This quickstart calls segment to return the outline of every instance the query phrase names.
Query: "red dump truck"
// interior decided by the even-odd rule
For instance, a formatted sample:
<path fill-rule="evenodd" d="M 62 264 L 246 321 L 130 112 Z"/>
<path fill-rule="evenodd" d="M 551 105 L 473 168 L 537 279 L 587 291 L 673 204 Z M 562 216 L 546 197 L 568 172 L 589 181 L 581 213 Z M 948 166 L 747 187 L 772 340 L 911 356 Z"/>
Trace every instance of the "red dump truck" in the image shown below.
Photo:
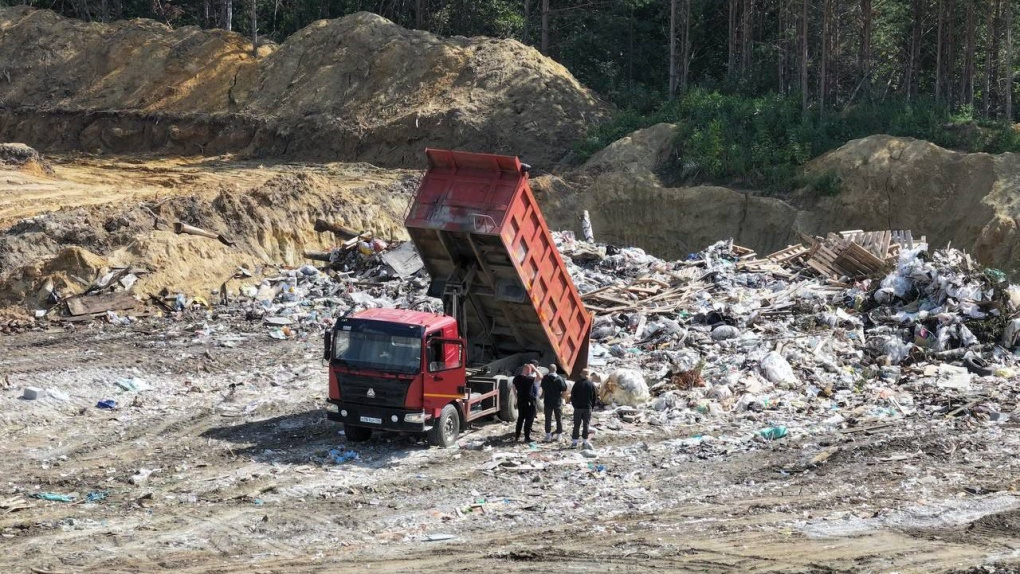
<path fill-rule="evenodd" d="M 370 309 L 339 318 L 325 338 L 325 358 L 329 360 L 328 418 L 343 423 L 348 441 L 367 441 L 375 429 L 427 433 L 431 445 L 451 446 L 468 423 L 487 417 L 516 420 L 517 411 L 511 376 L 530 359 L 539 359 L 543 365 L 556 362 L 564 372 L 575 376 L 587 365 L 591 319 L 557 249 L 529 185 L 527 168 L 517 157 L 427 149 L 428 167 L 404 223 L 432 279 L 428 293 L 443 300 L 444 314 L 392 309 Z"/>

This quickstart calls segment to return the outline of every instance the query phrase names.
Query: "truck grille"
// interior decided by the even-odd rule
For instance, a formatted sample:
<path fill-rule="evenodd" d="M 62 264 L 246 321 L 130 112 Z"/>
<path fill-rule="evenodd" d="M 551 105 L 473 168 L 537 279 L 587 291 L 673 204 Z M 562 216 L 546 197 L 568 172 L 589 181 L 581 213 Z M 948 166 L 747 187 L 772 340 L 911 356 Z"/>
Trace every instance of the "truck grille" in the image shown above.
<path fill-rule="evenodd" d="M 377 406 L 396 407 L 403 407 L 406 403 L 406 396 L 411 381 L 407 380 L 389 379 L 349 375 L 350 374 L 338 374 L 340 388 L 341 400 L 345 402 Z"/>

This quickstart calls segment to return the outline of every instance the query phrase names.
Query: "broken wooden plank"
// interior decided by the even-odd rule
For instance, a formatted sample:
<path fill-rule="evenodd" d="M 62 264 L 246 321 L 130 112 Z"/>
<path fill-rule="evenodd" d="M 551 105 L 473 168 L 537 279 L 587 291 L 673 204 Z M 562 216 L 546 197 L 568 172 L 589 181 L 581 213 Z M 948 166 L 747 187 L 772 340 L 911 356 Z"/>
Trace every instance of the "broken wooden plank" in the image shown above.
<path fill-rule="evenodd" d="M 71 298 L 66 301 L 68 312 L 73 316 L 78 316 L 87 315 L 130 309 L 137 305 L 137 300 L 129 292 L 119 292 L 114 294 Z"/>

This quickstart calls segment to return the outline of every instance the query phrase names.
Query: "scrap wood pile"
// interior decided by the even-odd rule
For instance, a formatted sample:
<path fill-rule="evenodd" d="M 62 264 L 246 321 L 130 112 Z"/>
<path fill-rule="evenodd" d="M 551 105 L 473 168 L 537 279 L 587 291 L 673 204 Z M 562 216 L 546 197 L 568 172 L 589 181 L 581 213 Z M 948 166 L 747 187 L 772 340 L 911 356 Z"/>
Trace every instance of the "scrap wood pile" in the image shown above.
<path fill-rule="evenodd" d="M 740 265 L 747 270 L 770 271 L 782 276 L 797 272 L 807 272 L 815 274 L 837 284 L 846 284 L 846 281 L 882 275 L 894 266 L 901 249 L 914 249 L 915 243 L 911 231 L 880 231 L 868 232 L 854 230 L 827 234 L 825 238 L 802 236 L 804 243 L 786 247 L 761 259 L 752 251 L 739 247 Z M 926 245 L 926 239 L 923 235 L 916 243 Z"/>
<path fill-rule="evenodd" d="M 914 240 L 908 232 L 857 232 L 830 234 L 759 259 L 753 252 L 723 240 L 681 261 L 663 261 L 635 248 L 621 248 L 578 241 L 571 232 L 554 234 L 587 307 L 594 315 L 591 364 L 605 403 L 614 404 L 623 422 L 642 420 L 653 425 L 746 426 L 740 440 L 763 436 L 755 430 L 778 427 L 808 434 L 822 428 L 846 430 L 892 418 L 915 417 L 1002 421 L 1017 408 L 1016 393 L 1020 388 L 1014 351 L 1020 341 L 1020 288 L 1008 284 L 1000 271 L 983 268 L 958 249 L 929 252 L 924 239 Z"/>
<path fill-rule="evenodd" d="M 753 273 L 768 273 L 775 277 L 789 280 L 802 276 L 817 276 L 826 280 L 826 284 L 837 288 L 848 287 L 852 281 L 880 276 L 894 267 L 902 245 L 911 250 L 914 246 L 911 232 L 883 231 L 879 232 L 846 231 L 828 234 L 825 238 L 804 237 L 805 244 L 792 245 L 760 259 L 753 250 L 728 243 L 724 258 L 732 261 L 737 269 Z M 714 247 L 676 264 L 663 276 L 664 266 L 649 268 L 655 273 L 634 278 L 626 284 L 608 285 L 584 294 L 583 299 L 590 310 L 600 313 L 639 311 L 649 314 L 666 314 L 676 311 L 705 285 L 703 280 L 712 274 L 712 262 L 721 258 L 720 249 Z M 620 248 L 598 246 L 574 241 L 571 233 L 572 259 L 579 262 L 606 261 L 619 254 Z M 790 306 L 785 293 L 780 293 L 769 302 L 775 302 L 764 312 L 775 312 Z M 917 243 L 925 243 L 923 236 Z"/>

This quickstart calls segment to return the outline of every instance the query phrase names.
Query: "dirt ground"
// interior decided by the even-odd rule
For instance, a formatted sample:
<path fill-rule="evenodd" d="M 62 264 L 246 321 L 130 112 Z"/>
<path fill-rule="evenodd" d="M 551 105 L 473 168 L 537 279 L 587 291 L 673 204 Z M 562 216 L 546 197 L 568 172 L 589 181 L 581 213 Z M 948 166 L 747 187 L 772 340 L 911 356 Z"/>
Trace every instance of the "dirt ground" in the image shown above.
<path fill-rule="evenodd" d="M 706 430 L 697 426 L 670 433 L 645 424 L 628 425 L 607 412 L 595 415 L 595 459 L 560 444 L 513 445 L 511 425 L 494 422 L 469 430 L 454 449 L 429 449 L 416 437 L 390 434 L 351 446 L 322 412 L 327 383 L 317 340 L 277 342 L 239 318 L 232 329 L 198 316 L 179 321 L 143 321 L 131 327 L 75 327 L 0 338 L 0 427 L 6 440 L 0 445 L 0 572 L 192 572 L 433 571 L 472 572 L 495 566 L 507 571 L 640 571 L 652 569 L 705 572 L 1015 572 L 1020 561 L 1017 453 L 1020 427 L 1014 422 L 996 426 L 963 417 L 949 424 L 913 416 L 884 427 L 819 432 L 801 440 L 692 444 L 689 438 Z M 64 392 L 68 397 L 21 400 L 26 385 Z M 76 503 L 52 502 L 29 497 L 38 492 L 76 494 Z M 152 388 L 136 392 L 122 391 L 116 382 L 130 377 Z M 332 450 L 357 452 L 358 458 L 338 465 L 328 457 Z M 115 411 L 95 408 L 102 399 L 115 399 Z M 14 498 L 30 508 L 9 511 Z"/>

